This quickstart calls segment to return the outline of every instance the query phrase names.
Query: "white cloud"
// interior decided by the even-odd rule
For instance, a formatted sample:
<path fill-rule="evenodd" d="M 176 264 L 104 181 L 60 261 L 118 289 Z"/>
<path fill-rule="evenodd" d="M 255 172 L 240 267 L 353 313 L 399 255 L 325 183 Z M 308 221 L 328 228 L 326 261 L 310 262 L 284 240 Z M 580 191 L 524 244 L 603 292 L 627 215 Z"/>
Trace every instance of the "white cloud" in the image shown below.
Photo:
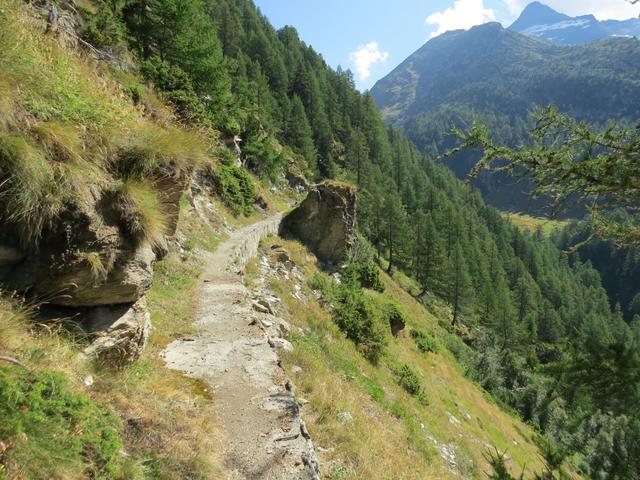
<path fill-rule="evenodd" d="M 429 15 L 426 20 L 426 24 L 435 26 L 436 30 L 431 35 L 432 38 L 441 34 L 447 31 L 459 29 L 467 29 L 473 26 L 495 20 L 496 16 L 494 10 L 489 8 L 485 8 L 483 0 L 456 0 L 451 8 Z M 507 0 L 511 2 L 516 0 Z"/>
<path fill-rule="evenodd" d="M 355 71 L 360 81 L 367 80 L 371 74 L 371 67 L 377 63 L 384 63 L 389 57 L 389 52 L 381 51 L 377 42 L 373 41 L 365 45 L 360 45 L 356 51 L 349 53 L 349 59 L 352 63 L 355 69 Z"/>
<path fill-rule="evenodd" d="M 559 12 L 572 16 L 591 14 L 595 15 L 599 20 L 614 19 L 626 19 L 636 17 L 640 14 L 640 4 L 633 5 L 626 0 L 541 0 L 541 2 L 553 8 Z M 532 0 L 504 0 L 511 14 L 515 16 L 519 15 L 522 11 Z"/>

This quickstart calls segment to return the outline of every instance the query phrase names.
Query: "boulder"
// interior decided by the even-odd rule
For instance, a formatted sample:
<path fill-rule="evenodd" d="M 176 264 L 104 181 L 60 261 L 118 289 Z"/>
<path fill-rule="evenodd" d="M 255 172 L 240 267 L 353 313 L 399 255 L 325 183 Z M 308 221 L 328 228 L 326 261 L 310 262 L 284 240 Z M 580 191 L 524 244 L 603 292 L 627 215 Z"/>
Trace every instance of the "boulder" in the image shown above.
<path fill-rule="evenodd" d="M 326 182 L 321 184 L 313 186 L 306 198 L 299 206 L 283 219 L 281 226 L 281 235 L 296 238 L 306 245 L 323 262 L 334 264 L 342 262 L 355 245 L 357 238 L 355 229 L 357 204 L 355 187 L 336 182 Z"/>
<path fill-rule="evenodd" d="M 151 286 L 156 253 L 148 243 L 139 241 L 131 236 L 124 225 L 109 193 L 95 187 L 84 193 L 83 199 L 64 212 L 54 226 L 46 231 L 37 249 L 31 250 L 19 264 L 15 265 L 5 277 L 5 281 L 10 287 L 20 291 L 28 291 L 54 305 L 77 307 L 88 307 L 118 304 L 132 304 L 142 297 Z"/>
<path fill-rule="evenodd" d="M 85 349 L 84 354 L 94 356 L 112 365 L 123 365 L 134 362 L 139 358 L 145 347 L 152 329 L 148 308 L 144 297 L 132 305 L 108 306 L 99 307 L 89 310 L 84 316 L 84 325 L 86 329 L 95 339 L 90 346 Z"/>

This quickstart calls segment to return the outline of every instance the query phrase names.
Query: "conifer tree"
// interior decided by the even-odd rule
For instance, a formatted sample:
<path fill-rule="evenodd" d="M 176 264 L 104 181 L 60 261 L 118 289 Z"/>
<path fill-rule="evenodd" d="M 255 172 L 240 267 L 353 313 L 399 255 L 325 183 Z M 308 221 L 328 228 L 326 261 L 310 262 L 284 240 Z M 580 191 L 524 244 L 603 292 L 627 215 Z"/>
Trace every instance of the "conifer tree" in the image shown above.
<path fill-rule="evenodd" d="M 288 143 L 294 150 L 305 158 L 310 169 L 315 170 L 317 166 L 317 158 L 312 135 L 312 131 L 307 118 L 303 104 L 299 97 L 295 95 L 291 102 L 290 112 L 287 124 L 286 135 Z"/>
<path fill-rule="evenodd" d="M 472 300 L 471 281 L 462 248 L 459 242 L 455 242 L 449 264 L 449 274 L 450 278 L 448 287 L 449 289 L 449 303 L 451 304 L 453 312 L 452 325 L 456 325 L 459 321 L 460 317 L 467 309 Z"/>

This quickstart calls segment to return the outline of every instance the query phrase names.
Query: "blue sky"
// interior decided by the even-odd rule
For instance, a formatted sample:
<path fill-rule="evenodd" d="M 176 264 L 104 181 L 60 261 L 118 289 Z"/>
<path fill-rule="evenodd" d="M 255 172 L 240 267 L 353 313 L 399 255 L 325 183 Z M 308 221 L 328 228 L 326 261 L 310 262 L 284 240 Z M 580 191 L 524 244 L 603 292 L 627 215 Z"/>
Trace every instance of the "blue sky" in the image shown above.
<path fill-rule="evenodd" d="M 352 69 L 359 89 L 367 89 L 390 71 L 432 36 L 451 29 L 464 28 L 494 20 L 508 25 L 515 19 L 530 0 L 253 0 L 276 28 L 293 24 L 304 41 L 312 46 L 334 67 L 340 66 Z M 640 7 L 630 5 L 624 0 L 542 0 L 559 11 L 571 15 L 593 14 L 600 19 L 616 18 L 621 19 L 639 15 Z"/>

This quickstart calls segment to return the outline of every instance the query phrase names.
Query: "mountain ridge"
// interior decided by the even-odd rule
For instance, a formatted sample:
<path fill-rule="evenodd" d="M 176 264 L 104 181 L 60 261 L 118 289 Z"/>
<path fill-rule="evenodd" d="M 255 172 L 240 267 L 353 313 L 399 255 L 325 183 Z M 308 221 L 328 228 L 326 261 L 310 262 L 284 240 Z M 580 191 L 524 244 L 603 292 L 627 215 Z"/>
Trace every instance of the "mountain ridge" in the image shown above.
<path fill-rule="evenodd" d="M 497 140 L 514 146 L 527 140 L 531 126 L 530 113 L 535 107 L 553 105 L 583 120 L 603 125 L 612 120 L 632 121 L 640 116 L 640 111 L 628 99 L 640 96 L 640 41 L 628 38 L 605 38 L 592 43 L 578 46 L 557 45 L 504 28 L 499 23 L 489 23 L 466 30 L 451 31 L 427 42 L 372 88 L 371 92 L 387 121 L 401 128 L 420 149 L 436 157 L 455 145 L 450 133 L 455 128 L 468 128 L 474 120 L 481 120 L 490 125 Z M 526 185 L 504 177 L 493 177 L 483 174 L 476 183 L 488 201 L 501 208 L 512 211 L 522 210 L 542 214 L 545 201 L 532 201 L 526 193 Z M 459 178 L 465 178 L 477 157 L 468 153 L 446 161 Z"/>
<path fill-rule="evenodd" d="M 640 19 L 634 18 L 623 20 L 605 20 L 601 21 L 591 14 L 572 17 L 559 12 L 541 2 L 533 2 L 528 5 L 517 20 L 508 29 L 539 39 L 562 45 L 580 45 L 610 37 L 623 36 L 640 36 Z"/>

